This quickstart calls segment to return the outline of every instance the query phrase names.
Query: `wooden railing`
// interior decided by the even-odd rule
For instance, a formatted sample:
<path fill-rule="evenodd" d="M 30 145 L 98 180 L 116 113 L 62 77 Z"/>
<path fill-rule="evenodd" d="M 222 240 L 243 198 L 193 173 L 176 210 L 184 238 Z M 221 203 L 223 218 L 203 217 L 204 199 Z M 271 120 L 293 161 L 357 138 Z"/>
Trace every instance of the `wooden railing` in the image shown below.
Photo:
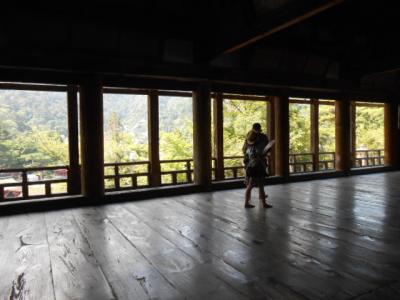
<path fill-rule="evenodd" d="M 243 156 L 225 156 L 224 159 L 224 179 L 231 179 L 242 178 L 245 176 L 245 172 L 243 162 Z"/>
<path fill-rule="evenodd" d="M 378 149 L 376 150 L 356 150 L 353 162 L 353 167 L 362 167 L 379 166 L 384 165 L 384 150 L 382 149 Z"/>
<path fill-rule="evenodd" d="M 311 172 L 314 170 L 313 155 L 312 153 L 298 153 L 294 154 L 289 154 L 289 173 L 298 173 Z"/>
<path fill-rule="evenodd" d="M 107 191 L 111 191 L 127 189 L 132 189 L 140 187 L 145 187 L 149 186 L 150 182 L 150 161 L 140 161 L 138 162 L 109 163 L 104 163 L 105 174 L 104 178 L 105 182 L 105 188 Z"/>
<path fill-rule="evenodd" d="M 237 179 L 244 178 L 245 176 L 245 171 L 243 161 L 244 156 L 225 156 L 224 159 L 224 178 L 222 179 Z"/>
<path fill-rule="evenodd" d="M 113 191 L 127 189 L 132 189 L 150 187 L 151 165 L 150 161 L 139 161 L 137 162 L 111 163 L 105 163 L 105 187 L 107 191 Z M 160 161 L 161 173 L 160 171 L 161 185 L 172 185 L 189 183 L 193 183 L 193 159 L 179 159 L 177 160 L 164 160 Z"/>
<path fill-rule="evenodd" d="M 172 185 L 188 183 L 193 183 L 193 159 L 180 159 L 178 160 L 160 160 L 161 170 L 161 185 Z M 169 168 L 173 168 L 173 170 L 168 170 Z"/>
<path fill-rule="evenodd" d="M 289 154 L 289 173 L 302 173 L 318 171 L 334 170 L 336 163 L 335 156 L 335 152 L 320 152 L 318 156 L 318 161 L 316 161 L 317 158 L 315 154 L 311 153 L 295 153 Z"/>
<path fill-rule="evenodd" d="M 0 201 L 16 200 L 31 199 L 45 197 L 52 197 L 66 195 L 68 194 L 68 180 L 69 166 L 55 166 L 53 167 L 18 168 L 12 169 L 6 169 L 0 170 Z"/>
<path fill-rule="evenodd" d="M 0 201 L 16 199 L 30 199 L 44 197 L 52 197 L 68 194 L 68 180 L 69 166 L 56 166 L 54 167 L 25 168 L 0 170 Z M 150 161 L 138 161 L 140 162 L 108 163 L 104 164 L 105 172 L 105 187 L 107 191 L 114 191 L 126 189 L 135 189 L 150 186 L 151 166 Z M 189 183 L 193 183 L 193 159 L 181 159 L 179 160 L 166 160 L 160 161 L 161 169 L 161 185 L 172 185 Z M 224 159 L 224 179 L 234 179 L 243 178 L 245 175 L 243 164 L 243 156 L 226 156 Z M 291 173 L 298 172 L 309 172 L 313 170 L 313 156 L 310 152 L 303 154 L 290 154 L 290 163 Z M 369 152 L 363 157 L 357 158 L 360 164 L 377 165 L 377 158 L 382 165 L 383 163 L 383 157 L 380 150 L 358 151 L 359 152 Z M 320 153 L 319 170 L 329 170 L 335 168 L 335 154 L 332 152 Z M 213 163 L 212 170 L 214 180 L 215 178 L 216 159 L 212 158 Z M 377 156 L 372 156 L 371 153 L 379 151 Z M 299 159 L 300 155 L 308 157 L 307 159 Z M 57 184 L 63 186 L 54 189 Z M 329 160 L 326 156 L 330 156 Z M 41 191 L 39 187 L 43 187 Z"/>
<path fill-rule="evenodd" d="M 114 163 L 105 163 L 105 186 L 107 191 L 113 191 L 127 189 L 134 189 L 148 187 L 150 186 L 151 166 L 150 161 L 142 161 L 138 162 Z M 161 170 L 160 174 L 161 178 L 161 185 L 173 185 L 191 183 L 193 182 L 193 159 L 179 159 L 177 160 L 164 160 L 160 161 Z M 243 156 L 230 156 L 228 157 L 224 157 L 225 165 L 224 169 L 225 179 L 244 178 Z M 212 157 L 212 177 L 215 181 L 216 159 Z"/>

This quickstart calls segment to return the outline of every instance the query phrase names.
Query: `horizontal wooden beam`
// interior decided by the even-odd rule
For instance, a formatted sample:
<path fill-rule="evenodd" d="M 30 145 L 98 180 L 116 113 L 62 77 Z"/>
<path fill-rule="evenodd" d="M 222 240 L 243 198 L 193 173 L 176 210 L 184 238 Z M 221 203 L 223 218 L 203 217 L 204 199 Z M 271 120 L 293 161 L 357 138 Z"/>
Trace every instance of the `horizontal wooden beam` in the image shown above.
<path fill-rule="evenodd" d="M 122 94 L 143 95 L 148 95 L 150 94 L 152 89 L 142 89 L 128 88 L 108 87 L 104 87 L 103 89 L 103 93 L 110 94 Z M 182 97 L 192 97 L 192 92 L 180 91 L 168 91 L 158 90 L 158 95 L 161 96 Z"/>
<path fill-rule="evenodd" d="M 255 101 L 259 101 L 266 102 L 264 101 L 269 101 L 272 99 L 268 99 L 268 97 L 260 95 L 253 95 L 231 94 L 223 94 L 223 99 L 230 100 L 244 100 Z"/>
<path fill-rule="evenodd" d="M 213 92 L 255 95 L 280 95 L 284 94 L 295 97 L 309 97 L 330 99 L 351 98 L 355 100 L 390 102 L 394 95 L 391 91 L 380 89 L 360 89 L 358 83 L 346 81 L 323 79 L 302 74 L 291 74 L 290 76 L 276 72 L 272 73 L 264 70 L 248 70 L 233 68 L 210 67 L 206 70 L 198 70 L 194 67 L 190 68 L 179 65 L 171 65 L 157 70 L 151 66 L 133 69 L 124 74 L 117 72 L 117 68 L 114 73 L 100 71 L 89 73 L 77 70 L 73 71 L 35 69 L 30 67 L 20 68 L 0 67 L 0 81 L 7 82 L 20 82 L 43 83 L 57 85 L 74 84 L 78 85 L 94 76 L 101 78 L 105 86 L 110 87 L 127 88 L 126 92 L 132 88 L 139 88 L 143 90 L 155 89 L 164 90 L 193 91 L 197 83 L 205 80 L 211 83 Z M 41 89 L 33 84 L 30 88 Z"/>
<path fill-rule="evenodd" d="M 4 82 L 0 82 L 0 90 L 19 90 L 40 91 L 51 91 L 66 92 L 67 90 L 67 86 L 65 85 L 59 85 L 39 84 L 19 83 Z"/>

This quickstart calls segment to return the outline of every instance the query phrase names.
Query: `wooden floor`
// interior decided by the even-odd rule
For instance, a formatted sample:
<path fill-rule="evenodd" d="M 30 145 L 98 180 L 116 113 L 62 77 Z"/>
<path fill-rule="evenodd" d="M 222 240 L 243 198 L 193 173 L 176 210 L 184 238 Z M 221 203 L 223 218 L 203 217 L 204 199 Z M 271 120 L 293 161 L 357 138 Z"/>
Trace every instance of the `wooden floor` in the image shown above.
<path fill-rule="evenodd" d="M 260 206 L 250 210 L 243 209 L 244 189 L 191 195 L 96 207 L 5 217 L 0 217 L 0 299 L 263 299 L 400 299 L 400 172 L 276 185 L 267 187 L 273 209 L 264 210 Z"/>

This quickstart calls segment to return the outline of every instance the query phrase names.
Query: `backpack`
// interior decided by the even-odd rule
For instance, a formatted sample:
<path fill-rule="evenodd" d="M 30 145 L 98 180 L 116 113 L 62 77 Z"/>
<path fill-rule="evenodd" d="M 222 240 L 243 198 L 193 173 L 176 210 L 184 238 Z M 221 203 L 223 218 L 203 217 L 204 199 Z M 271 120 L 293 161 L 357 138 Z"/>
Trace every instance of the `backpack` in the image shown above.
<path fill-rule="evenodd" d="M 265 162 L 259 152 L 258 154 L 257 147 L 254 145 L 248 145 L 246 149 L 244 161 L 245 164 L 246 174 L 247 177 L 261 177 L 265 176 L 265 167 L 266 169 Z"/>

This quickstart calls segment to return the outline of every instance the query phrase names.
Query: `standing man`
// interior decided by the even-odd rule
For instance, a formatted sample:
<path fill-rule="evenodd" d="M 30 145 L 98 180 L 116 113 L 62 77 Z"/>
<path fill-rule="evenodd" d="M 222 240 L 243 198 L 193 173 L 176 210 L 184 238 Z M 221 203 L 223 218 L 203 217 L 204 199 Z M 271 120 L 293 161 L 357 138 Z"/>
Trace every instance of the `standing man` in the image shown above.
<path fill-rule="evenodd" d="M 263 133 L 260 123 L 254 123 L 251 131 L 248 132 L 243 147 L 244 160 L 246 173 L 246 177 L 245 184 L 246 182 L 245 201 L 245 208 L 252 208 L 255 206 L 251 204 L 250 205 L 251 193 L 252 188 L 256 186 L 259 188 L 259 199 L 265 209 L 273 207 L 267 203 L 266 200 L 267 196 L 264 189 L 265 179 L 267 175 L 267 160 L 266 156 L 263 152 L 269 141 L 267 135 Z"/>

